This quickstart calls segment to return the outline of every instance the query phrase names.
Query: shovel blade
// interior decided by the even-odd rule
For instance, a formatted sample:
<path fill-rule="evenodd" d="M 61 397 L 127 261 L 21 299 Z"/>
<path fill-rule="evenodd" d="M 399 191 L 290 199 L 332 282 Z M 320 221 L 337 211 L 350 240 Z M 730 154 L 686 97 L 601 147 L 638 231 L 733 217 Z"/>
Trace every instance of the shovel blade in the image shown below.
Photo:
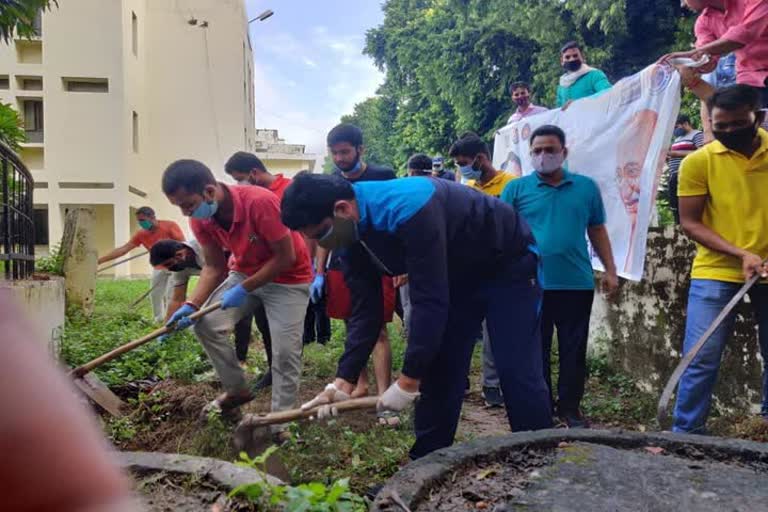
<path fill-rule="evenodd" d="M 126 404 L 92 373 L 87 373 L 81 377 L 74 379 L 74 383 L 78 390 L 91 400 L 110 414 L 117 417 L 123 417 L 123 408 Z"/>

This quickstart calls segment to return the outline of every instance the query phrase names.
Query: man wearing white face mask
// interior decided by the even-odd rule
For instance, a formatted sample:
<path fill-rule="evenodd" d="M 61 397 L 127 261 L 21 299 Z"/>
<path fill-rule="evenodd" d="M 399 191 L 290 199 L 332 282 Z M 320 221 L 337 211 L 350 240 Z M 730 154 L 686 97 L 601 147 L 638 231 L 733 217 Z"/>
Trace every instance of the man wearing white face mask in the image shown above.
<path fill-rule="evenodd" d="M 565 134 L 558 126 L 546 125 L 534 130 L 530 140 L 531 156 L 536 172 L 510 183 L 503 192 L 501 199 L 512 205 L 529 223 L 542 255 L 543 268 L 542 285 L 544 292 L 542 315 L 542 334 L 545 376 L 551 393 L 550 357 L 553 334 L 556 328 L 559 348 L 559 376 L 557 414 L 571 429 L 587 426 L 580 412 L 580 403 L 583 396 L 586 377 L 586 353 L 589 323 L 594 293 L 594 279 L 585 234 L 590 240 L 606 269 L 602 284 L 603 292 L 613 293 L 619 284 L 605 222 L 605 213 L 599 189 L 591 178 L 566 171 L 563 167 L 568 151 L 565 145 Z"/>

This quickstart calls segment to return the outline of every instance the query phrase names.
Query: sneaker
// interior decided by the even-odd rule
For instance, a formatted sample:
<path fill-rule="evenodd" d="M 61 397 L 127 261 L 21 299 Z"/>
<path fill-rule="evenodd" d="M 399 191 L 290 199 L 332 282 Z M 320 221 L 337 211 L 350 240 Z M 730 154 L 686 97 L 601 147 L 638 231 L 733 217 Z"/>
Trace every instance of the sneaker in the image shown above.
<path fill-rule="evenodd" d="M 504 406 L 503 396 L 500 387 L 483 386 L 482 396 L 485 402 L 486 407 L 492 408 L 496 408 Z"/>
<path fill-rule="evenodd" d="M 570 429 L 585 429 L 590 427 L 589 423 L 584 417 L 579 410 L 572 412 L 568 412 L 560 414 L 559 419 Z"/>
<path fill-rule="evenodd" d="M 272 375 L 271 370 L 269 370 L 260 378 L 259 378 L 253 386 L 253 391 L 257 391 L 271 387 L 272 383 Z"/>

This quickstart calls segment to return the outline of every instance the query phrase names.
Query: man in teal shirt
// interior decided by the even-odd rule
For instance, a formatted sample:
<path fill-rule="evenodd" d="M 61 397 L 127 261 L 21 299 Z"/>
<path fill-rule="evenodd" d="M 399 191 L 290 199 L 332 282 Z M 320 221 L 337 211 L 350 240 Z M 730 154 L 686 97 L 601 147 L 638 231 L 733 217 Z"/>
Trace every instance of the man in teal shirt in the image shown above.
<path fill-rule="evenodd" d="M 605 213 L 600 190 L 591 178 L 564 170 L 563 165 L 568 153 L 564 133 L 558 126 L 544 125 L 534 131 L 530 140 L 531 156 L 535 173 L 510 182 L 502 193 L 501 199 L 513 206 L 529 223 L 541 252 L 543 268 L 542 285 L 544 292 L 542 312 L 542 335 L 545 377 L 551 394 L 550 358 L 553 335 L 556 328 L 559 353 L 559 372 L 558 395 L 557 416 L 572 429 L 588 426 L 580 411 L 580 403 L 583 396 L 586 377 L 586 354 L 590 315 L 594 296 L 594 278 L 586 238 L 588 237 L 606 270 L 602 283 L 603 292 L 613 293 L 619 285 L 609 239 L 605 224 Z"/>
<path fill-rule="evenodd" d="M 611 88 L 612 85 L 603 71 L 591 67 L 586 64 L 579 42 L 572 41 L 565 44 L 561 49 L 561 63 L 566 72 L 561 76 L 557 90 L 557 107 L 567 108 L 571 102 L 596 94 Z"/>

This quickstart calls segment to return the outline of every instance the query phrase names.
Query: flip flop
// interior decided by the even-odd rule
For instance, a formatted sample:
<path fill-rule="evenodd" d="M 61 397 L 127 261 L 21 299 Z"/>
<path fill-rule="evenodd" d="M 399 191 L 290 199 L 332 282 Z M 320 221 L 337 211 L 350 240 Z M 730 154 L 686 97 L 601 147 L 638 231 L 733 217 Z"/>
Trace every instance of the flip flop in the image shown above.
<path fill-rule="evenodd" d="M 386 426 L 393 427 L 399 426 L 401 422 L 398 413 L 394 411 L 383 410 L 377 412 L 377 416 L 379 424 Z"/>

